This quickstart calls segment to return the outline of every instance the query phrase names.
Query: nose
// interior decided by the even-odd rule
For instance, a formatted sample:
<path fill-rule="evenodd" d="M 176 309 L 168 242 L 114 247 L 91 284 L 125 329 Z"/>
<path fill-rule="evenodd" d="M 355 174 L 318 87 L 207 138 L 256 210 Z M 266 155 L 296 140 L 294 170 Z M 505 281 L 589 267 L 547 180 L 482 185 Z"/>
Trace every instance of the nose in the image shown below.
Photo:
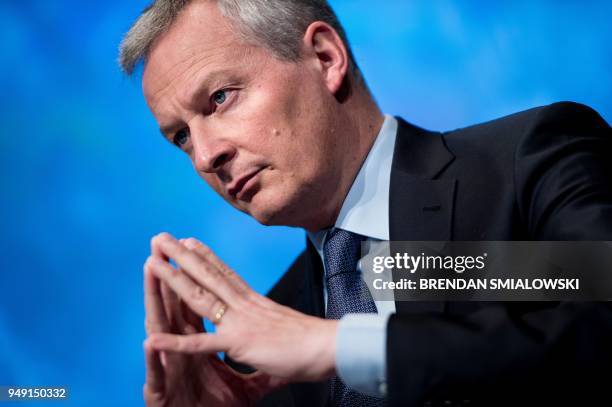
<path fill-rule="evenodd" d="M 205 135 L 198 137 L 198 135 L 192 135 L 192 141 L 194 156 L 193 158 L 195 167 L 198 172 L 213 173 L 217 172 L 222 169 L 224 165 L 230 162 L 236 154 L 236 149 L 232 144 L 224 140 L 215 139 L 214 137 L 206 137 Z"/>

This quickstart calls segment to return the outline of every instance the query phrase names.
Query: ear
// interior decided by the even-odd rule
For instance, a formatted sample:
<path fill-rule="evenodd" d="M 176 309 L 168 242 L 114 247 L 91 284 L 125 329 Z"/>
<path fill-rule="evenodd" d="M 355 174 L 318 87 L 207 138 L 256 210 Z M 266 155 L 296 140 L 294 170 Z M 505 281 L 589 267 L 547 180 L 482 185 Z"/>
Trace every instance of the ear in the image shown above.
<path fill-rule="evenodd" d="M 346 76 L 349 64 L 348 54 L 346 46 L 334 28 L 322 21 L 315 21 L 307 29 L 303 38 L 303 44 L 306 57 L 311 57 L 315 64 L 316 69 L 320 70 L 327 87 L 331 93 L 336 94 L 340 88 Z"/>

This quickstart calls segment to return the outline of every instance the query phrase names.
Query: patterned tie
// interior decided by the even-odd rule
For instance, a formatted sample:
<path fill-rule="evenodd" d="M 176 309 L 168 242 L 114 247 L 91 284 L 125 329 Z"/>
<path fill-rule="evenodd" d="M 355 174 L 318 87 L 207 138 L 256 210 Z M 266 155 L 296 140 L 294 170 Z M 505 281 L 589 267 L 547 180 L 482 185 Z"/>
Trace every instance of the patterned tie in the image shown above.
<path fill-rule="evenodd" d="M 376 313 L 377 309 L 369 291 L 356 267 L 360 256 L 360 244 L 365 238 L 360 235 L 340 229 L 335 229 L 329 233 L 324 246 L 325 269 L 328 295 L 326 319 L 339 319 L 347 313 Z M 330 393 L 331 405 L 339 407 L 384 406 L 385 404 L 383 399 L 368 396 L 351 390 L 337 376 L 331 379 Z"/>

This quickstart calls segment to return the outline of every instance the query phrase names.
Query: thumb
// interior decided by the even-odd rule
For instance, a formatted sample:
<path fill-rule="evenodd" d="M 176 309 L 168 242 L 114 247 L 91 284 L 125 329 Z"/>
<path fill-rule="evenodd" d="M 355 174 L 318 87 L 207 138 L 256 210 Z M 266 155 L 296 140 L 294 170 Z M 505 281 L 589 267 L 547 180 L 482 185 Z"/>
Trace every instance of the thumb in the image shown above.
<path fill-rule="evenodd" d="M 186 335 L 179 335 L 164 333 L 154 333 L 149 338 L 149 342 L 152 347 L 159 351 L 165 351 L 190 354 L 210 354 L 220 352 L 227 352 L 228 348 L 225 342 L 217 334 L 201 333 Z"/>

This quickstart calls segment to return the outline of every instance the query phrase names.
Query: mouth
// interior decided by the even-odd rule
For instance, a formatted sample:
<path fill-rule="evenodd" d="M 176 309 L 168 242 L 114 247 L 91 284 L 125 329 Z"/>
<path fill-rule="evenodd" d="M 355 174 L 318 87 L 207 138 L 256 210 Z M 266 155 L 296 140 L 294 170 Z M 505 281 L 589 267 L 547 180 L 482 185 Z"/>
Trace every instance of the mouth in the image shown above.
<path fill-rule="evenodd" d="M 265 167 L 261 167 L 242 176 L 235 181 L 231 184 L 229 186 L 227 190 L 228 193 L 232 198 L 242 200 L 245 196 L 254 185 L 255 184 L 254 179 Z"/>

